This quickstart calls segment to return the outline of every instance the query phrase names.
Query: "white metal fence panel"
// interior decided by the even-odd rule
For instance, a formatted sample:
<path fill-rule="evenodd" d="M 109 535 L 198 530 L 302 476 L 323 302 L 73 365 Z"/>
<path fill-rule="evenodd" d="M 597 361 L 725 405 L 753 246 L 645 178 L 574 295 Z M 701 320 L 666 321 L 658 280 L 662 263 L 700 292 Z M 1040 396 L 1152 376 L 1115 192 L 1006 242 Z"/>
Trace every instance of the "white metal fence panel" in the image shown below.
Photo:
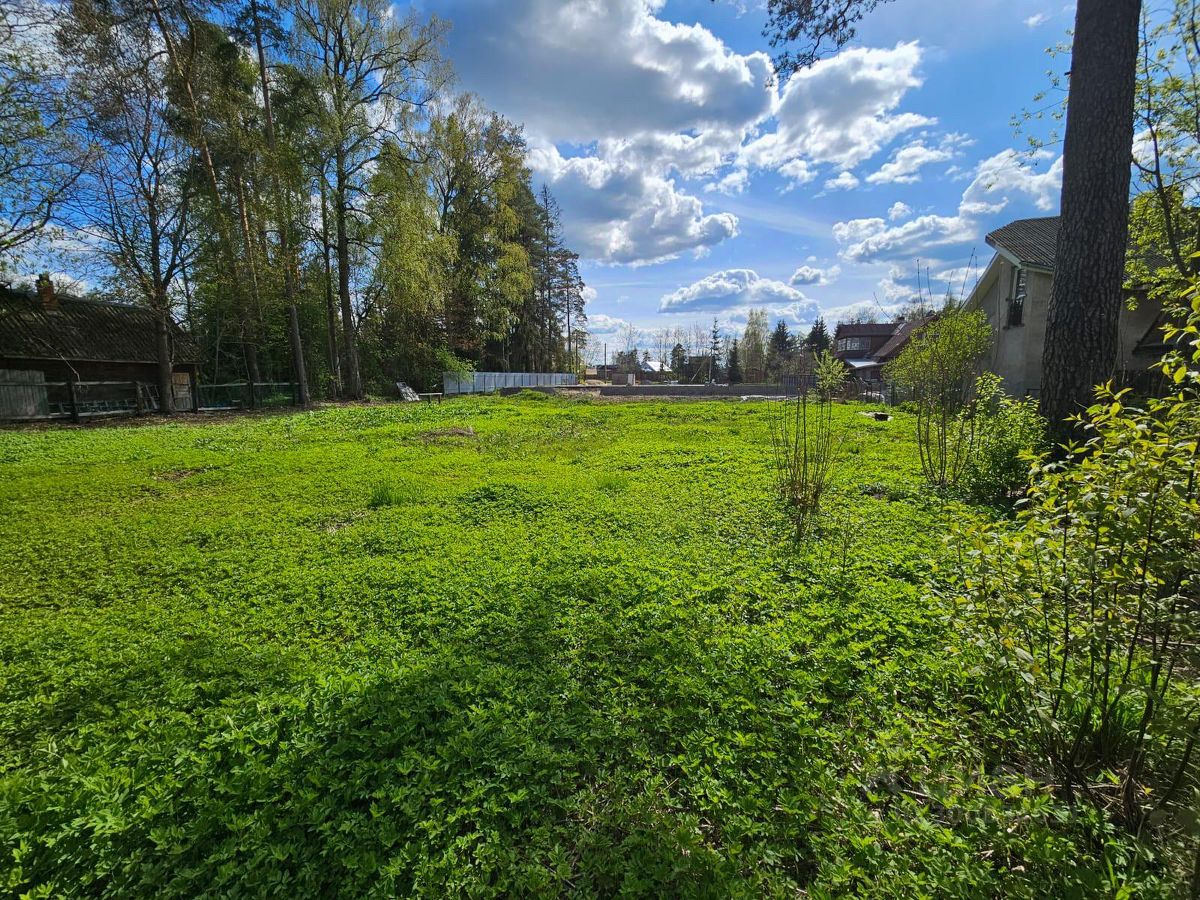
<path fill-rule="evenodd" d="M 569 373 L 528 373 L 476 372 L 461 376 L 450 372 L 443 372 L 443 392 L 447 395 L 479 393 L 486 393 L 506 388 L 547 387 L 569 386 L 578 384 L 577 376 Z"/>

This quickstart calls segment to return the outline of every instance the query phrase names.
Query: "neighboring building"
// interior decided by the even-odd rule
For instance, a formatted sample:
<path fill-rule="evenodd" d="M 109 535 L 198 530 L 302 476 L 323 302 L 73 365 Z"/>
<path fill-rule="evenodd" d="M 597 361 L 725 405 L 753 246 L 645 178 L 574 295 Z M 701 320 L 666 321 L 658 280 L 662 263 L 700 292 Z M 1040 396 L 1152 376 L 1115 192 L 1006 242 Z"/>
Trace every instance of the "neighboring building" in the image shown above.
<path fill-rule="evenodd" d="M 851 375 L 862 380 L 871 381 L 882 380 L 882 368 L 903 350 L 917 329 L 924 323 L 925 319 L 914 319 L 909 321 L 901 320 L 890 323 L 839 324 L 835 331 L 832 354 L 847 366 Z"/>
<path fill-rule="evenodd" d="M 985 366 L 1002 378 L 1007 392 L 1015 396 L 1039 396 L 1042 380 L 1042 359 L 1048 308 L 1053 281 L 1055 252 L 1059 222 L 1058 216 L 1017 220 L 986 235 L 986 241 L 996 252 L 965 306 L 984 310 L 993 330 L 993 342 Z M 1120 314 L 1118 354 L 1114 362 L 1114 377 L 1123 382 L 1137 381 L 1163 352 L 1159 304 L 1140 291 L 1131 291 L 1126 298 L 1135 301 L 1134 309 L 1123 303 Z"/>
<path fill-rule="evenodd" d="M 66 382 L 89 383 L 83 401 L 95 407 L 87 411 L 113 411 L 119 404 L 132 408 L 140 402 L 152 406 L 158 401 L 157 320 L 151 309 L 119 303 L 88 300 L 57 293 L 48 279 L 39 279 L 37 292 L 0 287 L 0 384 L 0 418 L 43 416 L 59 412 L 67 402 Z M 195 343 L 172 321 L 169 338 L 172 353 L 176 403 L 179 408 L 191 408 L 200 356 Z"/>

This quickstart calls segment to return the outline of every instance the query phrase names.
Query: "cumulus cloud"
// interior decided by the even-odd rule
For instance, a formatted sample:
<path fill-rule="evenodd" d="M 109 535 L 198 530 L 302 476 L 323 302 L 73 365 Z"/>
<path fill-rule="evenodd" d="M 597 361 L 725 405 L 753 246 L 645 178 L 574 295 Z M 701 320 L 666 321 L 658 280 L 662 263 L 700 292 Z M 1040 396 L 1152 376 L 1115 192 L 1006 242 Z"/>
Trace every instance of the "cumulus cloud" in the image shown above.
<path fill-rule="evenodd" d="M 752 269 L 732 269 L 714 273 L 665 295 L 660 300 L 659 313 L 685 313 L 712 312 L 737 313 L 751 307 L 766 307 L 771 315 L 793 319 L 798 322 L 812 321 L 819 312 L 818 304 L 795 288 L 780 281 L 761 277 Z"/>
<path fill-rule="evenodd" d="M 706 192 L 716 192 L 728 195 L 734 195 L 741 194 L 749 184 L 749 173 L 744 169 L 735 169 L 717 181 L 706 184 L 704 188 Z"/>
<path fill-rule="evenodd" d="M 931 249 L 978 240 L 980 233 L 980 217 L 996 214 L 1006 207 L 1013 195 L 1025 195 L 1039 210 L 1050 211 L 1055 207 L 1061 188 L 1062 164 L 1060 156 L 1045 172 L 1038 172 L 1028 164 L 1026 158 L 1012 150 L 1006 150 L 982 161 L 976 168 L 974 178 L 964 192 L 955 215 L 923 215 L 891 226 L 881 218 L 862 218 L 836 223 L 833 229 L 834 238 L 843 246 L 840 254 L 844 259 L 856 262 L 893 259 L 910 259 L 920 256 L 928 257 Z M 1043 152 L 1035 158 L 1044 159 L 1050 155 Z"/>
<path fill-rule="evenodd" d="M 754 124 L 770 113 L 772 65 L 766 52 L 736 53 L 704 26 L 671 23 L 655 15 L 662 3 L 630 0 L 431 0 L 431 9 L 452 21 L 486 21 L 487 27 L 452 29 L 449 49 L 462 82 L 508 116 L 525 124 L 530 133 L 556 143 L 597 144 L 597 154 L 610 159 L 620 152 L 632 162 L 661 171 L 667 166 L 689 175 L 716 170 L 723 156 L 736 150 Z"/>
<path fill-rule="evenodd" d="M 1049 20 L 1049 16 L 1044 13 L 1038 13 L 1028 17 L 1024 20 L 1024 24 L 1031 29 L 1037 28 Z"/>
<path fill-rule="evenodd" d="M 897 201 L 888 209 L 888 218 L 893 221 L 899 220 L 911 215 L 912 209 L 905 203 L 901 201 Z"/>
<path fill-rule="evenodd" d="M 836 178 L 827 179 L 824 183 L 824 189 L 828 191 L 851 190 L 857 188 L 860 184 L 859 179 L 850 172 L 846 171 L 842 171 Z"/>
<path fill-rule="evenodd" d="M 567 241 L 587 257 L 603 262 L 639 265 L 669 259 L 687 251 L 701 251 L 738 234 L 738 219 L 730 213 L 706 213 L 699 199 L 676 188 L 674 181 L 622 162 L 592 156 L 564 158 L 554 146 L 533 149 L 529 160 L 536 177 L 546 182 L 569 214 L 563 218 Z"/>
<path fill-rule="evenodd" d="M 616 337 L 623 328 L 630 324 L 624 319 L 600 313 L 589 314 L 587 321 L 587 333 L 594 339 Z"/>
<path fill-rule="evenodd" d="M 919 45 L 915 42 L 899 44 L 892 49 L 856 48 L 845 51 L 791 77 L 774 107 L 775 129 L 752 140 L 742 150 L 739 157 L 748 165 L 776 168 L 799 157 L 817 163 L 827 163 L 849 170 L 874 155 L 903 132 L 936 123 L 935 119 L 921 115 L 896 111 L 905 94 L 922 83 L 916 72 L 923 54 Z"/>
<path fill-rule="evenodd" d="M 816 172 L 804 159 L 795 159 L 781 165 L 778 169 L 779 174 L 787 179 L 787 184 L 785 190 L 790 190 L 813 180 L 816 176 Z"/>
<path fill-rule="evenodd" d="M 867 176 L 866 180 L 873 184 L 896 183 L 914 183 L 920 180 L 920 170 L 927 165 L 951 160 L 957 156 L 961 149 L 975 143 L 965 135 L 957 133 L 943 135 L 937 146 L 928 146 L 924 139 L 917 140 L 897 150 L 888 161 L 877 171 Z"/>
<path fill-rule="evenodd" d="M 919 141 L 901 148 L 893 154 L 892 158 L 877 171 L 867 176 L 866 180 L 873 184 L 900 183 L 913 183 L 919 181 L 921 168 L 932 163 L 947 161 L 952 157 L 950 151 L 939 148 L 931 148 Z"/>
<path fill-rule="evenodd" d="M 803 265 L 796 269 L 789 280 L 789 284 L 795 286 L 800 285 L 821 286 L 829 284 L 837 278 L 841 271 L 840 267 L 836 265 L 828 268 L 821 268 L 807 265 Z"/>
<path fill-rule="evenodd" d="M 998 211 L 1005 207 L 1011 194 L 1023 194 L 1033 202 L 1037 209 L 1048 212 L 1056 208 L 1060 199 L 1062 180 L 1062 158 L 1058 157 L 1044 172 L 1038 172 L 1028 163 L 1044 161 L 1053 156 L 1047 151 L 1040 151 L 1031 157 L 1008 148 L 981 162 L 976 171 L 975 178 L 963 194 L 963 210 L 972 215 Z"/>
<path fill-rule="evenodd" d="M 535 176 L 549 183 L 563 208 L 568 234 L 585 257 L 604 263 L 647 264 L 690 252 L 701 254 L 738 233 L 737 217 L 720 209 L 723 199 L 744 192 L 755 170 L 777 171 L 789 191 L 829 172 L 830 190 L 858 185 L 852 170 L 905 132 L 934 124 L 936 119 L 899 109 L 906 94 L 921 84 L 918 70 L 924 51 L 915 41 L 888 48 L 854 48 L 822 61 L 778 87 L 766 52 L 738 53 L 704 25 L 674 23 L 662 17 L 666 0 L 425 0 L 428 10 L 456 22 L 488 22 L 488 26 L 451 29 L 448 50 L 463 86 L 527 130 Z M 703 178 L 705 202 L 680 183 Z"/>

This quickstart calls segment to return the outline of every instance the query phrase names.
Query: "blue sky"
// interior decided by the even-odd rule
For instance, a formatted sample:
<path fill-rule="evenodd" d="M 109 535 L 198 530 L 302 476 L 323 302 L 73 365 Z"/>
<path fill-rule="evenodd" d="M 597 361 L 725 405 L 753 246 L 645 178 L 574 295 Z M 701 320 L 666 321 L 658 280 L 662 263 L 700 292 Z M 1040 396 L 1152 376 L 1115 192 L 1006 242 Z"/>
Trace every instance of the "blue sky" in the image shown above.
<path fill-rule="evenodd" d="M 871 15 L 850 47 L 784 86 L 769 84 L 764 2 L 752 0 L 421 0 L 420 6 L 453 22 L 447 46 L 461 89 L 471 91 L 526 129 L 535 181 L 548 183 L 562 204 L 569 241 L 584 256 L 583 273 L 591 291 L 588 310 L 596 341 L 613 336 L 624 321 L 650 330 L 717 318 L 736 329 L 750 306 L 761 306 L 799 327 L 822 313 L 829 321 L 858 306 L 891 308 L 914 293 L 916 258 L 930 267 L 936 293 L 952 278 L 959 286 L 973 249 L 984 266 L 990 256 L 982 235 L 1008 220 L 1057 212 L 1060 167 L 1057 145 L 1030 158 L 1026 134 L 1016 135 L 1010 120 L 1048 86 L 1047 69 L 1066 70 L 1067 57 L 1049 58 L 1045 49 L 1066 37 L 1075 7 L 1028 0 L 894 0 Z"/>

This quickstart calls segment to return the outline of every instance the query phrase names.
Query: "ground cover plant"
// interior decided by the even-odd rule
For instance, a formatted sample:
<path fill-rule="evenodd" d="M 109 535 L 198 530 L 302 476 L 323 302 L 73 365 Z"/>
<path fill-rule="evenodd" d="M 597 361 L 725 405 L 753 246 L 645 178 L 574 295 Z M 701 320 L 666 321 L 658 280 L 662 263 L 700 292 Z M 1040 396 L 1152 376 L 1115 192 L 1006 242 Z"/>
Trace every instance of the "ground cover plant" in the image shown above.
<path fill-rule="evenodd" d="M 1171 890 L 1164 869 L 1090 806 L 1068 806 L 1027 775 L 995 764 L 995 735 L 966 637 L 925 587 L 950 560 L 949 525 L 989 514 L 927 491 L 909 416 L 876 422 L 853 403 L 831 412 L 844 443 L 811 537 L 798 546 L 774 490 L 768 405 L 734 402 L 605 404 L 538 397 L 341 408 L 203 424 L 0 432 L 0 887 L 27 896 L 403 895 L 884 896 L 1151 896 Z"/>

